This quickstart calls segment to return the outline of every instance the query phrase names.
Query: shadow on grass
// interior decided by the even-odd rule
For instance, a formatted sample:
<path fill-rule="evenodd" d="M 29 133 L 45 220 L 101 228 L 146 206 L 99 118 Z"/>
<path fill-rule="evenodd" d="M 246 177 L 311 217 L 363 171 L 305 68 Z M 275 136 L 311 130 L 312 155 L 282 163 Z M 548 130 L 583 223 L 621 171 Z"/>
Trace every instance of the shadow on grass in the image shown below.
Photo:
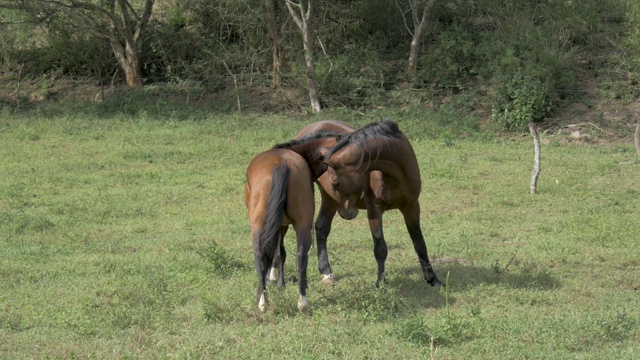
<path fill-rule="evenodd" d="M 343 274 L 333 286 L 323 285 L 312 280 L 310 284 L 310 290 L 321 294 L 320 299 L 314 305 L 319 308 L 333 307 L 338 311 L 352 311 L 374 314 L 376 318 L 382 318 L 406 311 L 412 312 L 420 308 L 442 309 L 456 303 L 456 295 L 473 288 L 485 286 L 500 286 L 510 289 L 525 289 L 545 291 L 562 287 L 561 282 L 545 270 L 534 264 L 522 264 L 501 266 L 497 263 L 490 267 L 475 266 L 465 261 L 450 261 L 446 262 L 436 261 L 434 266 L 439 278 L 444 285 L 448 281 L 448 288 L 442 286 L 439 291 L 423 280 L 419 264 L 403 266 L 399 271 L 391 271 L 387 273 L 388 282 L 379 288 L 375 288 L 375 274 L 368 276 L 361 276 L 353 274 Z M 383 315 L 384 311 L 391 313 Z"/>
<path fill-rule="evenodd" d="M 544 291 L 560 288 L 563 284 L 547 271 L 534 264 L 520 264 L 511 268 L 507 265 L 503 267 L 496 264 L 490 267 L 475 266 L 465 261 L 458 262 L 454 261 L 439 264 L 437 260 L 434 264 L 434 268 L 439 278 L 443 284 L 448 283 L 448 288 L 442 287 L 438 292 L 422 279 L 422 273 L 418 265 L 414 266 L 406 266 L 402 268 L 391 277 L 388 285 L 397 288 L 400 295 L 406 297 L 409 302 L 424 308 L 442 308 L 446 307 L 445 292 L 447 292 L 449 305 L 456 303 L 456 294 L 478 287 L 495 285 L 510 289 L 524 289 Z"/>

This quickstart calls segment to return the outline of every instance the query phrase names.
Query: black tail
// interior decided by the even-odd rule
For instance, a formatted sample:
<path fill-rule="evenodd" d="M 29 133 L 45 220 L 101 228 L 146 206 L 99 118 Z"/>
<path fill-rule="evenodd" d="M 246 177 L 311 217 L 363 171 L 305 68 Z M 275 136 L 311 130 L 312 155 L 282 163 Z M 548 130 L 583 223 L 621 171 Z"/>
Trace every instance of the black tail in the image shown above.
<path fill-rule="evenodd" d="M 286 163 L 282 163 L 274 168 L 272 172 L 272 183 L 268 201 L 266 218 L 260 234 L 260 246 L 263 254 L 266 258 L 268 266 L 272 264 L 276 252 L 279 248 L 280 230 L 285 211 L 287 196 L 288 181 L 290 169 Z"/>

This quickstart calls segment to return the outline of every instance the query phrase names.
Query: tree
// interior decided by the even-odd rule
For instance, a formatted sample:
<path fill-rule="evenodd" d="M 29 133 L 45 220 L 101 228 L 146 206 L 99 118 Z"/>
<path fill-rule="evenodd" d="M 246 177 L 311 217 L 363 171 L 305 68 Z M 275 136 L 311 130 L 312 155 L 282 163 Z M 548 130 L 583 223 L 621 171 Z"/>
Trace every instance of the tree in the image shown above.
<path fill-rule="evenodd" d="M 106 0 L 97 2 L 88 0 L 0 0 L 0 7 L 15 9 L 23 12 L 32 17 L 34 21 L 43 22 L 56 18 L 98 39 L 107 41 L 111 47 L 119 64 L 125 73 L 127 85 L 131 87 L 139 87 L 143 85 L 141 69 L 141 53 L 144 34 L 150 18 L 155 0 L 143 0 L 137 9 L 129 0 Z"/>
<path fill-rule="evenodd" d="M 290 0 L 285 0 L 290 14 L 302 33 L 307 72 L 307 82 L 311 105 L 313 114 L 321 111 L 321 106 L 319 101 L 318 88 L 315 76 L 315 64 L 313 52 L 313 45 L 311 37 L 311 32 L 309 20 L 310 18 L 312 6 L 312 0 L 300 0 L 300 3 L 295 3 Z"/>
<path fill-rule="evenodd" d="M 429 13 L 435 2 L 435 0 L 407 0 L 408 10 L 403 9 L 402 4 L 400 0 L 393 0 L 402 14 L 406 29 L 412 36 L 409 59 L 408 61 L 407 74 L 412 83 L 416 83 L 417 79 L 417 64 L 420 52 L 421 43 L 426 29 Z M 406 17 L 407 17 L 407 13 L 410 13 L 413 26 L 413 29 L 409 27 Z M 422 14 L 420 18 L 417 16 L 420 14 L 419 7 L 423 3 Z"/>
<path fill-rule="evenodd" d="M 276 20 L 274 0 L 264 0 L 265 10 L 265 21 L 266 19 L 268 33 L 273 60 L 273 77 L 272 82 L 275 87 L 279 87 L 281 83 L 282 50 L 282 47 L 278 37 Z"/>

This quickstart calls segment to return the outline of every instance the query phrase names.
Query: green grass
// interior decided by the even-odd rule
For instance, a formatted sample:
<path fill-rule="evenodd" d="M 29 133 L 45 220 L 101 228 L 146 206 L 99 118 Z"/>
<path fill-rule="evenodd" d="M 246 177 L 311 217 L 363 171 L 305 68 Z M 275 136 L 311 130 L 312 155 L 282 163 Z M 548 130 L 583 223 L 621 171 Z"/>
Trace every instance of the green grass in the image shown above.
<path fill-rule="evenodd" d="M 315 248 L 311 249 L 309 299 L 313 314 L 309 317 L 296 313 L 297 289 L 291 282 L 285 290 L 270 289 L 270 309 L 260 314 L 255 301 L 256 278 L 243 193 L 244 171 L 253 155 L 291 137 L 314 118 L 251 115 L 187 114 L 161 116 L 50 113 L 0 115 L 0 358 L 160 358 L 421 359 L 430 358 L 432 338 L 436 359 L 585 358 L 635 359 L 640 357 L 640 244 L 638 237 L 640 210 L 640 165 L 631 146 L 563 145 L 554 135 L 544 147 L 538 195 L 528 195 L 533 151 L 528 138 L 491 140 L 481 134 L 462 140 L 446 133 L 428 134 L 426 129 L 441 129 L 442 123 L 432 124 L 406 113 L 397 118 L 414 144 L 423 175 L 422 224 L 436 272 L 449 286 L 438 293 L 421 280 L 419 266 L 399 212 L 385 213 L 385 234 L 389 247 L 388 284 L 381 289 L 374 288 L 376 267 L 365 215 L 349 222 L 336 220 L 329 240 L 330 260 L 339 280 L 334 287 L 320 286 Z M 292 257 L 287 265 L 287 278 L 296 274 Z M 293 230 L 287 238 L 288 253 L 293 254 Z M 346 117 L 358 125 L 372 121 Z"/>

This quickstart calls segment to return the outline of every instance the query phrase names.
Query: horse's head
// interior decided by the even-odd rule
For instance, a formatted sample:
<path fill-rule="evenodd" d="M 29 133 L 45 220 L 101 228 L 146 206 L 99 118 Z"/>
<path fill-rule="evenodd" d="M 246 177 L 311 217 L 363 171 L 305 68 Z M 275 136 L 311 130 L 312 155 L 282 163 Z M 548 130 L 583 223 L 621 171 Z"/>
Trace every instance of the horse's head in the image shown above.
<path fill-rule="evenodd" d="M 333 168 L 328 167 L 324 173 L 318 180 L 321 184 L 321 186 L 338 204 L 337 212 L 344 220 L 350 220 L 356 217 L 359 211 L 357 207 L 357 203 L 361 196 L 363 190 L 363 186 L 359 186 L 360 190 L 354 194 L 346 194 L 338 190 L 339 186 L 335 186 L 337 177 Z"/>
<path fill-rule="evenodd" d="M 324 189 L 330 189 L 331 196 L 339 203 L 338 212 L 341 217 L 348 220 L 355 218 L 358 213 L 357 202 L 362 198 L 365 186 L 368 178 L 367 174 L 361 171 L 358 152 L 349 152 L 347 147 L 339 152 L 334 154 L 328 159 L 322 161 L 326 167 L 326 171 L 320 180 Z M 325 155 L 330 150 L 326 149 L 321 151 Z"/>
<path fill-rule="evenodd" d="M 332 188 L 345 196 L 361 196 L 368 177 L 368 173 L 373 170 L 371 166 L 372 162 L 377 162 L 382 153 L 390 151 L 389 142 L 398 140 L 403 136 L 395 122 L 389 120 L 385 120 L 379 123 L 371 123 L 353 132 L 341 139 L 330 149 L 321 150 L 324 164 L 333 171 L 327 175 L 331 180 Z"/>

